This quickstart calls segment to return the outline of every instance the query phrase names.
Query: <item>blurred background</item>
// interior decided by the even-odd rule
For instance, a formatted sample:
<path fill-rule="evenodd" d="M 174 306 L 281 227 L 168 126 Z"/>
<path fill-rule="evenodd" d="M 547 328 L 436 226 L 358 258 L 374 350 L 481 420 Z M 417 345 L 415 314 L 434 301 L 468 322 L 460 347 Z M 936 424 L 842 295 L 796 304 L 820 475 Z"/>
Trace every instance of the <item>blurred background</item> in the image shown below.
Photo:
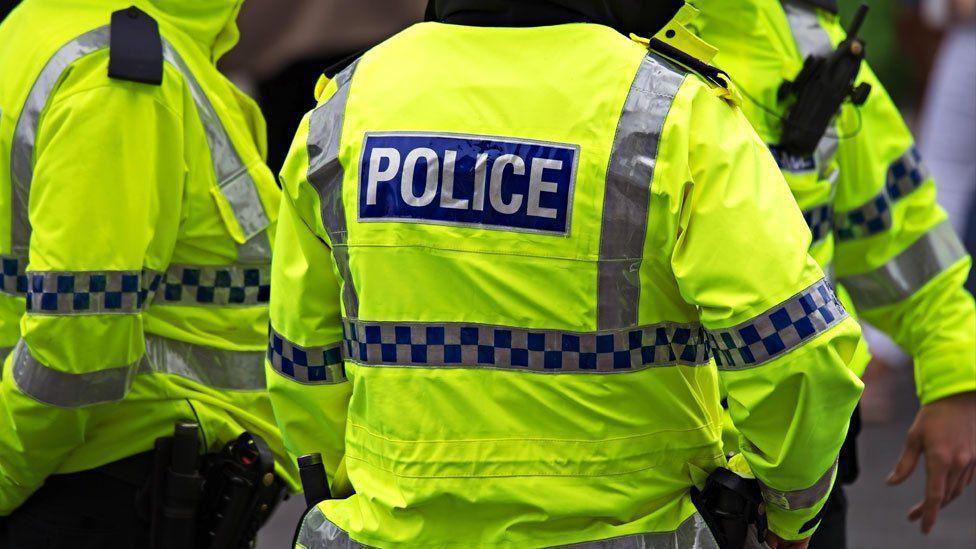
<path fill-rule="evenodd" d="M 863 30 L 868 60 L 900 107 L 940 185 L 940 195 L 960 233 L 966 232 L 976 186 L 976 39 L 973 20 L 974 0 L 868 0 L 871 11 Z M 246 0 L 241 16 L 241 44 L 222 61 L 222 68 L 259 101 L 267 119 L 271 168 L 277 170 L 284 158 L 301 116 L 315 105 L 312 92 L 319 75 L 330 66 L 373 45 L 423 17 L 426 0 Z M 904 485 L 893 489 L 883 483 L 899 456 L 907 430 L 917 410 L 911 360 L 883 336 L 867 328 L 875 358 L 866 375 L 867 388 L 862 404 L 865 425 L 858 443 L 862 476 L 849 490 L 851 547 L 858 549 L 973 549 L 976 536 L 976 492 L 973 488 L 943 511 L 934 532 L 926 537 L 904 517 L 924 492 L 924 475 L 921 469 Z M 259 549 L 283 548 L 289 543 L 303 507 L 299 497 L 291 499 L 260 534 Z M 855 0 L 840 0 L 842 17 L 848 19 L 860 3 Z"/>
<path fill-rule="evenodd" d="M 958 231 L 972 244 L 976 227 L 972 197 L 976 191 L 976 0 L 868 0 L 871 10 L 863 31 L 868 59 L 914 131 L 922 151 L 939 184 L 940 199 Z M 221 68 L 260 102 L 268 121 L 269 163 L 275 172 L 279 169 L 302 115 L 314 106 L 313 88 L 321 72 L 423 18 L 426 0 L 246 0 L 239 21 L 242 39 L 238 47 L 222 60 Z M 917 410 L 911 361 L 895 345 L 869 328 L 867 332 L 875 357 L 865 376 L 867 388 L 862 401 L 864 425 L 858 444 L 861 467 L 861 478 L 848 490 L 851 512 L 848 521 L 853 549 L 973 549 L 976 536 L 976 491 L 973 487 L 941 513 L 934 532 L 926 537 L 904 517 L 923 493 L 924 475 L 921 469 L 903 486 L 889 489 L 883 482 L 899 456 L 907 430 Z M 259 536 L 259 549 L 288 547 L 304 505 L 300 496 L 283 505 Z M 848 18 L 860 3 L 855 0 L 839 0 L 843 17 Z M 15 2 L 0 0 L 0 20 Z"/>

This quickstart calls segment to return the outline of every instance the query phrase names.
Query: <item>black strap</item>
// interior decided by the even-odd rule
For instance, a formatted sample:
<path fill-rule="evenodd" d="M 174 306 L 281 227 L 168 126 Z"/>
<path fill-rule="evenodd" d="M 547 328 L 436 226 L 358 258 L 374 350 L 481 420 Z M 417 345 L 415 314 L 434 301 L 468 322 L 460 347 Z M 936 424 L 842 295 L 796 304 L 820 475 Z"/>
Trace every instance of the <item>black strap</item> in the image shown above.
<path fill-rule="evenodd" d="M 839 10 L 837 0 L 799 0 L 802 2 L 807 4 L 827 11 L 834 14 L 837 14 Z"/>
<path fill-rule="evenodd" d="M 161 85 L 163 74 L 163 59 L 162 42 L 157 22 L 150 16 L 134 6 L 113 13 L 111 19 L 109 61 L 108 74 L 111 78 L 155 85 Z"/>
<path fill-rule="evenodd" d="M 716 85 L 726 89 L 730 86 L 728 83 L 731 79 L 727 73 L 702 61 L 699 59 L 679 49 L 656 38 L 652 38 L 649 42 L 649 48 L 682 65 L 707 79 Z"/>

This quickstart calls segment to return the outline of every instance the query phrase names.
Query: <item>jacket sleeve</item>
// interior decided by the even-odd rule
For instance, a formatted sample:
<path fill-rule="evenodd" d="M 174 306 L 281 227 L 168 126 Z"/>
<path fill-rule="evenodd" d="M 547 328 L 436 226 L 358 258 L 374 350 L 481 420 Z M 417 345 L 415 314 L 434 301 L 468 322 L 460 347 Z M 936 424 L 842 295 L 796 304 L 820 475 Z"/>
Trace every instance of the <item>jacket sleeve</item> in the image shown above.
<path fill-rule="evenodd" d="M 973 298 L 963 287 L 972 263 L 936 200 L 936 188 L 895 105 L 868 66 L 863 67 L 860 80 L 870 83 L 873 88 L 865 105 L 845 108 L 838 151 L 839 175 L 835 200 L 835 269 L 838 280 L 849 293 L 860 316 L 887 333 L 915 359 L 916 389 L 923 405 L 960 392 L 976 391 L 976 315 Z"/>
<path fill-rule="evenodd" d="M 53 96 L 36 135 L 33 175 L 29 198 L 29 218 L 32 229 L 29 252 L 27 310 L 21 321 L 21 339 L 6 362 L 0 393 L 0 514 L 8 514 L 23 502 L 86 436 L 88 422 L 124 398 L 131 387 L 145 349 L 143 309 L 157 285 L 177 232 L 183 177 L 182 121 L 151 93 L 136 93 L 122 85 L 92 88 L 63 97 Z"/>
<path fill-rule="evenodd" d="M 271 321 L 268 361 L 268 385 L 275 416 L 282 433 L 286 448 L 293 459 L 304 454 L 317 453 L 322 455 L 333 494 L 338 497 L 351 493 L 343 464 L 345 425 L 351 385 L 346 379 L 340 347 L 343 341 L 343 327 L 340 306 L 340 286 L 333 259 L 333 251 L 322 226 L 318 196 L 306 179 L 309 161 L 307 147 L 310 116 L 304 119 L 281 174 L 284 191 L 272 264 Z"/>
<path fill-rule="evenodd" d="M 806 253 L 812 236 L 773 158 L 740 112 L 702 92 L 685 111 L 692 113 L 685 124 L 688 130 L 690 182 L 682 189 L 677 238 L 671 264 L 684 299 L 697 307 L 726 390 L 731 416 L 741 435 L 741 449 L 762 487 L 770 528 L 784 539 L 799 539 L 813 534 L 834 479 L 837 457 L 862 385 L 848 367 L 859 338 L 859 328 L 837 300 L 817 263 Z"/>

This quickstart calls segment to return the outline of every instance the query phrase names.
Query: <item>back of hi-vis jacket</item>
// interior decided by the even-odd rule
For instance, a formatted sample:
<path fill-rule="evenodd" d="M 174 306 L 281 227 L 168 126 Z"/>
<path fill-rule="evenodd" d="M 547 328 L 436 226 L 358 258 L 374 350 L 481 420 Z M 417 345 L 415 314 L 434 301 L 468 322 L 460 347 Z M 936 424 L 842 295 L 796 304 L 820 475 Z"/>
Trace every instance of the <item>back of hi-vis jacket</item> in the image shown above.
<path fill-rule="evenodd" d="M 0 389 L 0 514 L 10 513 L 51 474 L 86 470 L 152 449 L 156 438 L 172 435 L 174 423 L 184 418 L 200 421 L 205 449 L 215 451 L 247 429 L 265 438 L 278 452 L 282 473 L 291 477 L 265 389 L 263 353 L 266 336 L 271 243 L 280 194 L 263 160 L 263 122 L 257 107 L 218 72 L 213 62 L 236 41 L 237 0 L 135 0 L 138 7 L 157 20 L 161 37 L 152 36 L 163 55 L 161 83 L 154 84 L 109 77 L 110 49 L 126 47 L 112 42 L 112 12 L 127 8 L 131 1 L 26 0 L 0 25 L 0 261 L 4 272 L 0 304 L 0 344 L 15 348 L 5 362 Z"/>
<path fill-rule="evenodd" d="M 333 547 L 337 540 L 374 546 L 549 546 L 623 537 L 647 547 L 710 545 L 687 492 L 701 473 L 723 464 L 716 363 L 730 389 L 732 410 L 750 444 L 747 456 L 764 485 L 773 529 L 792 539 L 810 532 L 833 478 L 835 458 L 861 385 L 847 368 L 859 331 L 835 298 L 815 261 L 808 256 L 809 233 L 773 160 L 741 114 L 703 80 L 606 27 L 584 23 L 532 28 L 482 28 L 426 23 L 408 29 L 367 53 L 323 89 L 318 107 L 304 118 L 282 175 L 285 191 L 273 260 L 269 388 L 287 448 L 294 454 L 322 452 L 337 500 L 323 503 L 307 515 L 298 538 L 303 547 Z"/>

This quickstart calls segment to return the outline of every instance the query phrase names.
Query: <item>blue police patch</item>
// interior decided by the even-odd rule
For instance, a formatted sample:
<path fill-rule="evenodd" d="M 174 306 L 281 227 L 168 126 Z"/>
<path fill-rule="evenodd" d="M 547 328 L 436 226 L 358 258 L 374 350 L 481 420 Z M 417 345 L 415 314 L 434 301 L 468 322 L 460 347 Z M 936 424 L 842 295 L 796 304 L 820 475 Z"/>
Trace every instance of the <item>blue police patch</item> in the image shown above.
<path fill-rule="evenodd" d="M 368 133 L 365 140 L 359 178 L 359 221 L 394 221 L 453 225 L 565 235 L 569 233 L 573 192 L 579 150 L 579 146 L 508 138 L 453 134 L 387 133 Z"/>

